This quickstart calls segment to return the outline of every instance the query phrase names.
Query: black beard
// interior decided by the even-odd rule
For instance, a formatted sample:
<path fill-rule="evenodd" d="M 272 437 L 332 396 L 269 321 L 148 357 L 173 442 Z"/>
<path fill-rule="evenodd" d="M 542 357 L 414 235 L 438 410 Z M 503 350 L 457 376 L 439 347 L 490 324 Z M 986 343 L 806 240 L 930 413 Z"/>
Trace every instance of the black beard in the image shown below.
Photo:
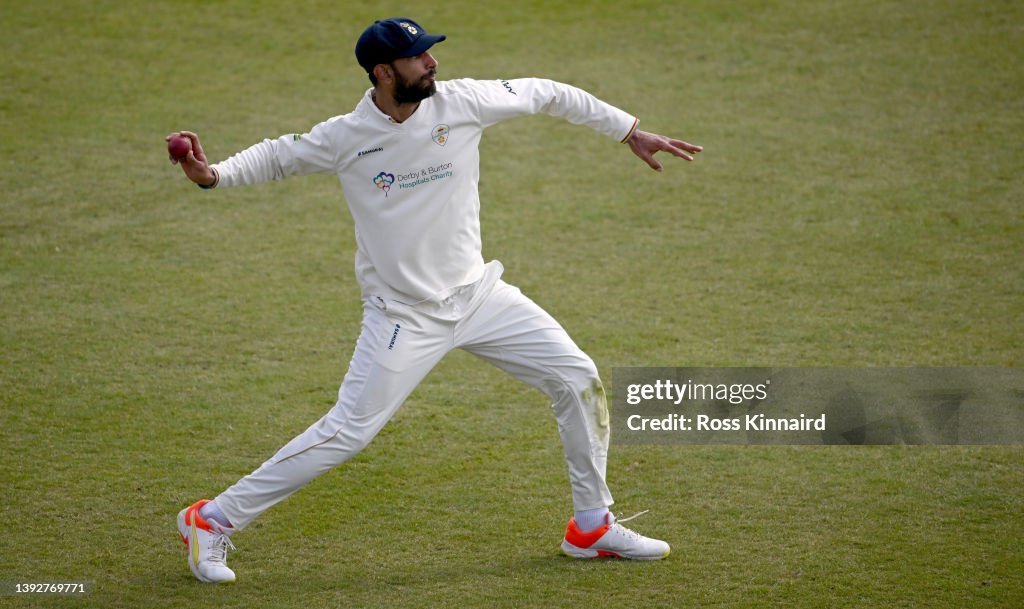
<path fill-rule="evenodd" d="M 431 96 L 436 93 L 436 83 L 430 80 L 427 84 L 419 83 L 410 83 L 397 73 L 396 85 L 394 95 L 395 101 L 399 104 L 410 104 L 417 103 Z"/>

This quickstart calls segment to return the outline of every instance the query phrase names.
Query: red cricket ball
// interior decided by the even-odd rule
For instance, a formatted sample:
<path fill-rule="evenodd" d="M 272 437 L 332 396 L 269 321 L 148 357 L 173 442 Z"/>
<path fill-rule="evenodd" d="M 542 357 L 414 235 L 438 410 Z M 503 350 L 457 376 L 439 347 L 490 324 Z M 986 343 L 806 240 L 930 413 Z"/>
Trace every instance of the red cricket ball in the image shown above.
<path fill-rule="evenodd" d="M 188 154 L 192 149 L 191 139 L 180 135 L 173 135 L 167 142 L 169 156 L 175 160 L 180 161 L 186 158 Z"/>

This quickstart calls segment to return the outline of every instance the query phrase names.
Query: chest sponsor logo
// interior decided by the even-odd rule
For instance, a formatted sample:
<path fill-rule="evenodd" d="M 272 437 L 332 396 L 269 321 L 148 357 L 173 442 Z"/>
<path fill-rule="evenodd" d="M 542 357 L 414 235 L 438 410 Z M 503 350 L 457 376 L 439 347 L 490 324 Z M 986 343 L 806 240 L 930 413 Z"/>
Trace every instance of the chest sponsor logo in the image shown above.
<path fill-rule="evenodd" d="M 445 146 L 450 136 L 450 127 L 446 124 L 439 124 L 432 129 L 431 136 L 432 140 L 437 144 L 441 146 Z"/>
<path fill-rule="evenodd" d="M 385 150 L 382 146 L 378 146 L 373 148 L 359 151 L 357 154 L 357 157 L 361 157 L 378 152 Z"/>
<path fill-rule="evenodd" d="M 454 177 L 453 162 L 444 162 L 437 165 L 401 172 L 390 173 L 382 171 L 373 177 L 372 181 L 377 188 L 383 191 L 386 197 L 395 184 L 401 190 L 412 189 L 424 185 L 446 180 Z"/>

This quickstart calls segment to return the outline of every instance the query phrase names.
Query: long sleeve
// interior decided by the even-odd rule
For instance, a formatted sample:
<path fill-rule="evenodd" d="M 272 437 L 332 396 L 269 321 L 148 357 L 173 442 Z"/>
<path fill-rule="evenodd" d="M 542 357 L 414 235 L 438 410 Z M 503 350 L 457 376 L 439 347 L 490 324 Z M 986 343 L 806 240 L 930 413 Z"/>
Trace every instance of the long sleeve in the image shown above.
<path fill-rule="evenodd" d="M 288 177 L 334 171 L 337 165 L 337 147 L 331 137 L 331 123 L 336 119 L 331 119 L 316 126 L 307 134 L 288 134 L 272 140 L 266 139 L 214 165 L 221 177 L 217 187 L 226 187 L 256 184 Z"/>
<path fill-rule="evenodd" d="M 576 87 L 546 79 L 525 78 L 521 79 L 494 81 L 476 81 L 474 89 L 479 105 L 479 114 L 482 126 L 487 127 L 503 120 L 519 116 L 542 113 L 565 119 L 571 123 L 587 126 L 603 134 L 621 141 L 627 140 L 637 128 L 638 121 L 634 116 L 600 100 L 591 94 Z"/>

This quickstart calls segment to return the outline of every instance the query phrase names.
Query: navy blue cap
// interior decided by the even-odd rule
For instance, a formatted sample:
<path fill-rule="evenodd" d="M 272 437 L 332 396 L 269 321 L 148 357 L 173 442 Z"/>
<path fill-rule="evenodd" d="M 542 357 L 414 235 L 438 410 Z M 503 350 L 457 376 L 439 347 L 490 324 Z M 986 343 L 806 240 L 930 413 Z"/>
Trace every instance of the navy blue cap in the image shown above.
<path fill-rule="evenodd" d="M 365 30 L 357 41 L 355 52 L 359 64 L 369 73 L 379 64 L 391 62 L 396 59 L 416 56 L 426 51 L 436 43 L 445 40 L 446 36 L 429 34 L 417 23 L 411 19 L 398 17 L 384 20 L 379 20 Z"/>

